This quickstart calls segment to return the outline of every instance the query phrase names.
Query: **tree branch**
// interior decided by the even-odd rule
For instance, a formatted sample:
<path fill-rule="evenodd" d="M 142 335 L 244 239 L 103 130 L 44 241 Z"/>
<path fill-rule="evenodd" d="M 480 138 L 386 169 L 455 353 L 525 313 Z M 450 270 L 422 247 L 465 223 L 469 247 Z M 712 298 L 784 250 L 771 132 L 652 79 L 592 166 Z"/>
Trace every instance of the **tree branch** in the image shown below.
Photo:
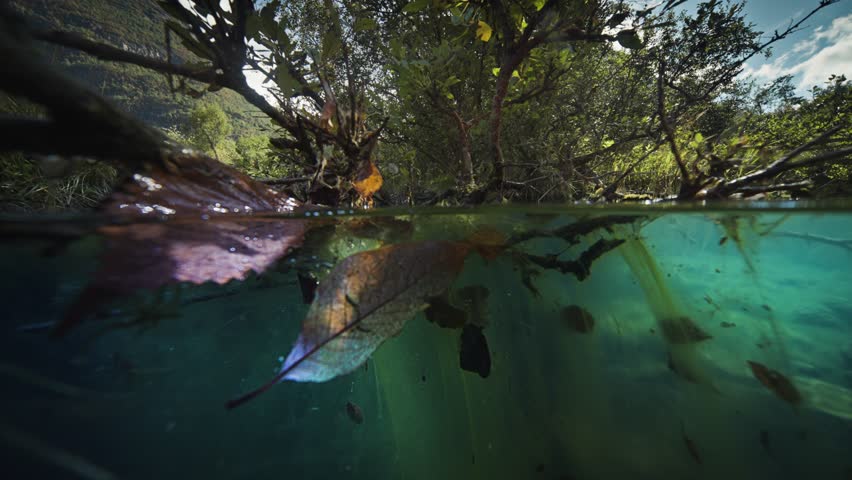
<path fill-rule="evenodd" d="M 208 84 L 214 83 L 222 85 L 224 79 L 223 75 L 216 73 L 212 65 L 205 67 L 182 65 L 165 62 L 158 59 L 134 53 L 109 45 L 89 40 L 74 33 L 54 30 L 33 32 L 34 38 L 57 45 L 78 50 L 92 55 L 101 60 L 128 63 L 147 68 L 162 73 L 177 75 Z"/>

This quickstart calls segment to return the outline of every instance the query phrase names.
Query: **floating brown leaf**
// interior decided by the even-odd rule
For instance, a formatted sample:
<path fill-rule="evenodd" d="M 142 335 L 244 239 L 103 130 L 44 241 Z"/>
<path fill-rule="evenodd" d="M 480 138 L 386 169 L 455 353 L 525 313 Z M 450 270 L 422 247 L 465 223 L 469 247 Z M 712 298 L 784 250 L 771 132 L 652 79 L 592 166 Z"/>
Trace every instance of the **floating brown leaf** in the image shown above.
<path fill-rule="evenodd" d="M 663 334 L 668 341 L 673 344 L 677 344 L 696 343 L 713 337 L 696 325 L 692 319 L 685 316 L 680 317 L 664 319 L 659 322 Z"/>
<path fill-rule="evenodd" d="M 316 298 L 303 322 L 302 331 L 295 345 L 284 362 L 281 372 L 270 382 L 256 390 L 227 403 L 227 408 L 233 408 L 253 398 L 282 380 L 323 382 L 356 369 L 387 339 L 398 334 L 406 322 L 425 306 L 427 300 L 445 292 L 463 267 L 464 260 L 472 247 L 469 243 L 438 241 L 423 241 L 413 243 L 397 244 L 355 254 L 341 261 L 320 284 Z"/>
<path fill-rule="evenodd" d="M 565 326 L 579 333 L 590 333 L 594 328 L 595 321 L 592 315 L 586 310 L 576 305 L 570 305 L 562 309 L 561 314 L 562 321 Z"/>
<path fill-rule="evenodd" d="M 188 155 L 169 158 L 158 166 L 148 166 L 146 171 L 133 175 L 102 208 L 113 222 L 96 230 L 106 240 L 100 266 L 91 283 L 67 313 L 54 333 L 63 334 L 103 303 L 141 289 L 151 289 L 173 283 L 186 282 L 198 284 L 210 281 L 221 285 L 233 279 L 244 279 L 250 271 L 262 272 L 291 249 L 300 245 L 307 227 L 305 220 L 265 217 L 260 214 L 290 212 L 299 206 L 298 202 L 233 169 L 206 157 Z"/>
<path fill-rule="evenodd" d="M 752 361 L 747 362 L 755 378 L 780 398 L 794 405 L 801 403 L 802 397 L 799 391 L 788 378 L 779 372 L 771 369 L 760 363 Z"/>

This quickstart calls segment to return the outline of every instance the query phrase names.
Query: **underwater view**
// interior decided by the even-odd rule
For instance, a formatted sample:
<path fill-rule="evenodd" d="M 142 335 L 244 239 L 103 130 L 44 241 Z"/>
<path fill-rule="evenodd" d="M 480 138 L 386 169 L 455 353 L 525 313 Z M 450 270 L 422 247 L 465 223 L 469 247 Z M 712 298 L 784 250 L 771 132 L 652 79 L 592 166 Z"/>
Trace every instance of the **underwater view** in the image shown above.
<path fill-rule="evenodd" d="M 137 270 L 158 268 L 139 242 L 157 242 L 156 238 L 128 238 L 103 227 L 96 233 L 67 235 L 86 219 L 4 220 L 1 296 L 5 308 L 0 362 L 2 463 L 10 478 L 405 479 L 660 479 L 851 479 L 852 473 L 852 211 L 789 202 L 677 207 L 516 207 L 461 209 L 314 210 L 273 220 L 308 232 L 302 245 L 262 273 L 237 280 L 202 283 L 186 277 L 181 283 L 92 298 L 131 273 L 112 252 L 140 249 Z M 246 235 L 246 244 L 220 245 L 205 258 L 243 254 L 244 245 L 263 240 Z M 43 223 L 52 229 L 11 240 L 21 223 L 31 232 Z"/>

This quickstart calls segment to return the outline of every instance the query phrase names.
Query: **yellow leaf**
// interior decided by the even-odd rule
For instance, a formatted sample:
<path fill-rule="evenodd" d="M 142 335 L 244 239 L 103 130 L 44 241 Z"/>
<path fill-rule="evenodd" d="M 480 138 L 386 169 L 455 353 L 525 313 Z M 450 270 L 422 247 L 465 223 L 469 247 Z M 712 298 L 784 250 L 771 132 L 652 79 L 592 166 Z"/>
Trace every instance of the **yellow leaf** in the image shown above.
<path fill-rule="evenodd" d="M 478 26 L 476 30 L 476 37 L 484 42 L 488 42 L 490 40 L 492 33 L 492 28 L 486 23 L 480 20 L 478 22 Z"/>
<path fill-rule="evenodd" d="M 361 197 L 368 199 L 381 188 L 383 181 L 382 175 L 377 168 L 372 162 L 369 162 L 362 167 L 361 167 L 355 177 L 353 184 L 354 187 Z"/>

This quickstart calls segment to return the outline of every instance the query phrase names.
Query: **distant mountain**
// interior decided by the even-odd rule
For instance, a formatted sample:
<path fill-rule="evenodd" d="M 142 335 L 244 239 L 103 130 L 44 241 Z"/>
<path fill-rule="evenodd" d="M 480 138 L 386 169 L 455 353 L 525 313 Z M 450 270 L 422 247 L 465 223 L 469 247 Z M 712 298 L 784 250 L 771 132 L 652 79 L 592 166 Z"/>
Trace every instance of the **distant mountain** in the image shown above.
<path fill-rule="evenodd" d="M 152 125 L 164 128 L 181 127 L 185 124 L 189 112 L 199 100 L 219 103 L 231 121 L 234 137 L 260 133 L 272 127 L 267 117 L 237 94 L 226 90 L 207 94 L 200 100 L 181 94 L 171 94 L 165 76 L 133 65 L 99 61 L 92 56 L 59 47 L 45 45 L 44 52 L 49 60 L 114 102 L 119 107 Z M 164 27 L 164 21 L 167 17 L 154 0 L 14 0 L 12 5 L 38 26 L 69 31 L 136 53 L 166 59 Z M 172 61 L 179 63 L 198 60 L 177 42 L 173 41 Z"/>

